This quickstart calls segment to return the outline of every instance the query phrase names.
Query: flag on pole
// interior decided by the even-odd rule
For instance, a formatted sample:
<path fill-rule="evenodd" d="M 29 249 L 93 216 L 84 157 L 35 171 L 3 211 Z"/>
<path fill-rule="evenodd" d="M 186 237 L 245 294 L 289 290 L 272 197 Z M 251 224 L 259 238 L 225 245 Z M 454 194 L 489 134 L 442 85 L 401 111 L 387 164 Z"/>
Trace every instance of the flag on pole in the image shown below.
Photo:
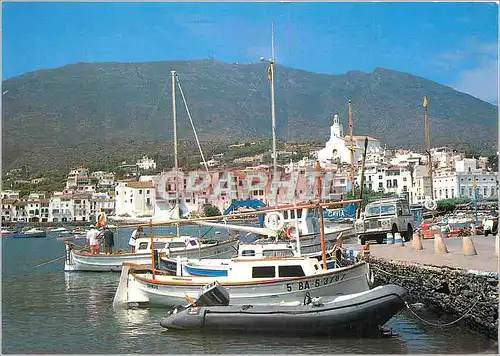
<path fill-rule="evenodd" d="M 476 176 L 473 176 L 472 186 L 475 190 L 477 186 L 476 180 Z"/>
<path fill-rule="evenodd" d="M 427 108 L 428 102 L 427 98 L 428 97 L 424 96 L 423 103 L 423 107 L 426 108 Z"/>
<path fill-rule="evenodd" d="M 267 77 L 270 82 L 272 79 L 272 73 L 273 75 L 272 70 L 273 72 L 271 65 L 272 67 L 272 63 L 269 63 L 268 67 L 267 68 Z"/>

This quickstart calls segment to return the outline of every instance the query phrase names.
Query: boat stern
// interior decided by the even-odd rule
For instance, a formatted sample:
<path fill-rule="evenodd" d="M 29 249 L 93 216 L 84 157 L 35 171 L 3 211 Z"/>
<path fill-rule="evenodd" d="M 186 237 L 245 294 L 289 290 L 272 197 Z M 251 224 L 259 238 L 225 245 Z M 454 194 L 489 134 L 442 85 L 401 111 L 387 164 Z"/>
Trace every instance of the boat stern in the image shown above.
<path fill-rule="evenodd" d="M 113 301 L 113 310 L 123 309 L 127 309 L 140 303 L 149 303 L 149 297 L 143 292 L 135 278 L 131 273 L 133 266 L 127 263 L 123 263 L 119 282 Z"/>

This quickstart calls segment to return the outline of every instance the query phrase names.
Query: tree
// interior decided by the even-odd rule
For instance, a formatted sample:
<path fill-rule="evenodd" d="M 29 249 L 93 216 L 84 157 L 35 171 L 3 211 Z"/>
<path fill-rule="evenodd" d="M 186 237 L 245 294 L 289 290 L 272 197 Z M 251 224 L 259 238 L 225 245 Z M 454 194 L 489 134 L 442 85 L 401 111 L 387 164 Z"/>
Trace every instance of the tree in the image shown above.
<path fill-rule="evenodd" d="M 491 169 L 491 171 L 496 172 L 498 172 L 498 154 L 495 154 L 488 156 L 487 168 Z"/>
<path fill-rule="evenodd" d="M 414 175 L 415 167 L 415 163 L 411 162 L 413 163 L 409 163 L 405 168 L 409 171 L 411 180 L 411 184 L 410 187 L 413 187 L 414 181 Z"/>
<path fill-rule="evenodd" d="M 379 199 L 381 199 L 392 196 L 392 193 L 387 193 L 375 191 L 365 187 L 363 191 L 363 199 L 362 208 L 363 208 L 370 202 Z M 359 199 L 360 195 L 360 188 L 356 188 L 354 191 L 354 195 L 350 192 L 346 192 L 344 199 L 346 200 Z"/>
<path fill-rule="evenodd" d="M 437 211 L 444 213 L 446 213 L 451 212 L 455 210 L 457 204 L 463 204 L 471 202 L 469 198 L 460 197 L 458 198 L 445 199 L 437 201 Z"/>
<path fill-rule="evenodd" d="M 218 207 L 209 204 L 204 206 L 204 215 L 207 217 L 215 216 L 219 216 L 222 215 Z"/>

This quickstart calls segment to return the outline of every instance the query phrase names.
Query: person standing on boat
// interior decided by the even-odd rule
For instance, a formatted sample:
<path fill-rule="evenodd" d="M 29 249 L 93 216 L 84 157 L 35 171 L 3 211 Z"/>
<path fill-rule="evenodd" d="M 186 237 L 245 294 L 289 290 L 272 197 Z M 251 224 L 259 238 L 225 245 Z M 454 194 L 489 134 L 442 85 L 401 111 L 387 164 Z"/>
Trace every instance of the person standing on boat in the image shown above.
<path fill-rule="evenodd" d="M 97 254 L 99 249 L 99 245 L 98 241 L 99 231 L 95 229 L 94 225 L 90 225 L 90 230 L 87 231 L 86 237 L 88 241 L 90 248 L 91 255 L 92 254 Z"/>
<path fill-rule="evenodd" d="M 114 244 L 114 235 L 107 225 L 105 226 L 104 227 L 103 237 L 104 243 L 104 252 L 107 254 L 112 254 L 112 252 Z"/>
<path fill-rule="evenodd" d="M 129 240 L 129 245 L 131 254 L 132 253 L 136 252 L 135 251 L 136 240 L 139 238 L 147 237 L 143 231 L 143 227 L 142 226 L 138 226 L 138 228 L 133 231 Z"/>

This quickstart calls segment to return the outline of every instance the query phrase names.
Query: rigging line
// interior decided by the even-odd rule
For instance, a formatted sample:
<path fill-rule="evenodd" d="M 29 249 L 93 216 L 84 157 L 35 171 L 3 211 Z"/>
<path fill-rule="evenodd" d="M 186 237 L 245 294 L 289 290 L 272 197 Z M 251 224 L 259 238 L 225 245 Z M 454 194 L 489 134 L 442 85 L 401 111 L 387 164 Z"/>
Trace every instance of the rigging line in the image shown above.
<path fill-rule="evenodd" d="M 156 113 L 160 102 L 166 90 L 167 86 L 169 83 L 169 78 L 168 76 L 162 88 L 159 96 L 147 121 L 146 120 L 146 125 L 144 131 L 146 131 L 150 126 L 151 121 L 153 117 Z"/>
<path fill-rule="evenodd" d="M 261 83 L 264 76 L 259 76 L 259 77 L 258 81 L 256 85 L 253 85 L 251 83 L 251 87 L 253 86 L 253 88 L 251 88 L 250 89 L 247 95 L 247 96 L 243 102 L 243 103 L 239 108 L 236 114 L 233 119 L 234 122 L 237 118 L 238 118 L 250 96 L 255 92 L 257 88 L 260 84 Z M 212 156 L 219 147 L 221 143 L 221 142 L 218 143 L 216 147 L 212 150 L 211 154 Z"/>
<path fill-rule="evenodd" d="M 196 141 L 202 157 L 206 171 L 209 172 L 207 164 L 202 150 L 194 124 L 185 98 L 178 76 L 176 74 L 176 80 L 187 112 L 195 137 Z"/>

